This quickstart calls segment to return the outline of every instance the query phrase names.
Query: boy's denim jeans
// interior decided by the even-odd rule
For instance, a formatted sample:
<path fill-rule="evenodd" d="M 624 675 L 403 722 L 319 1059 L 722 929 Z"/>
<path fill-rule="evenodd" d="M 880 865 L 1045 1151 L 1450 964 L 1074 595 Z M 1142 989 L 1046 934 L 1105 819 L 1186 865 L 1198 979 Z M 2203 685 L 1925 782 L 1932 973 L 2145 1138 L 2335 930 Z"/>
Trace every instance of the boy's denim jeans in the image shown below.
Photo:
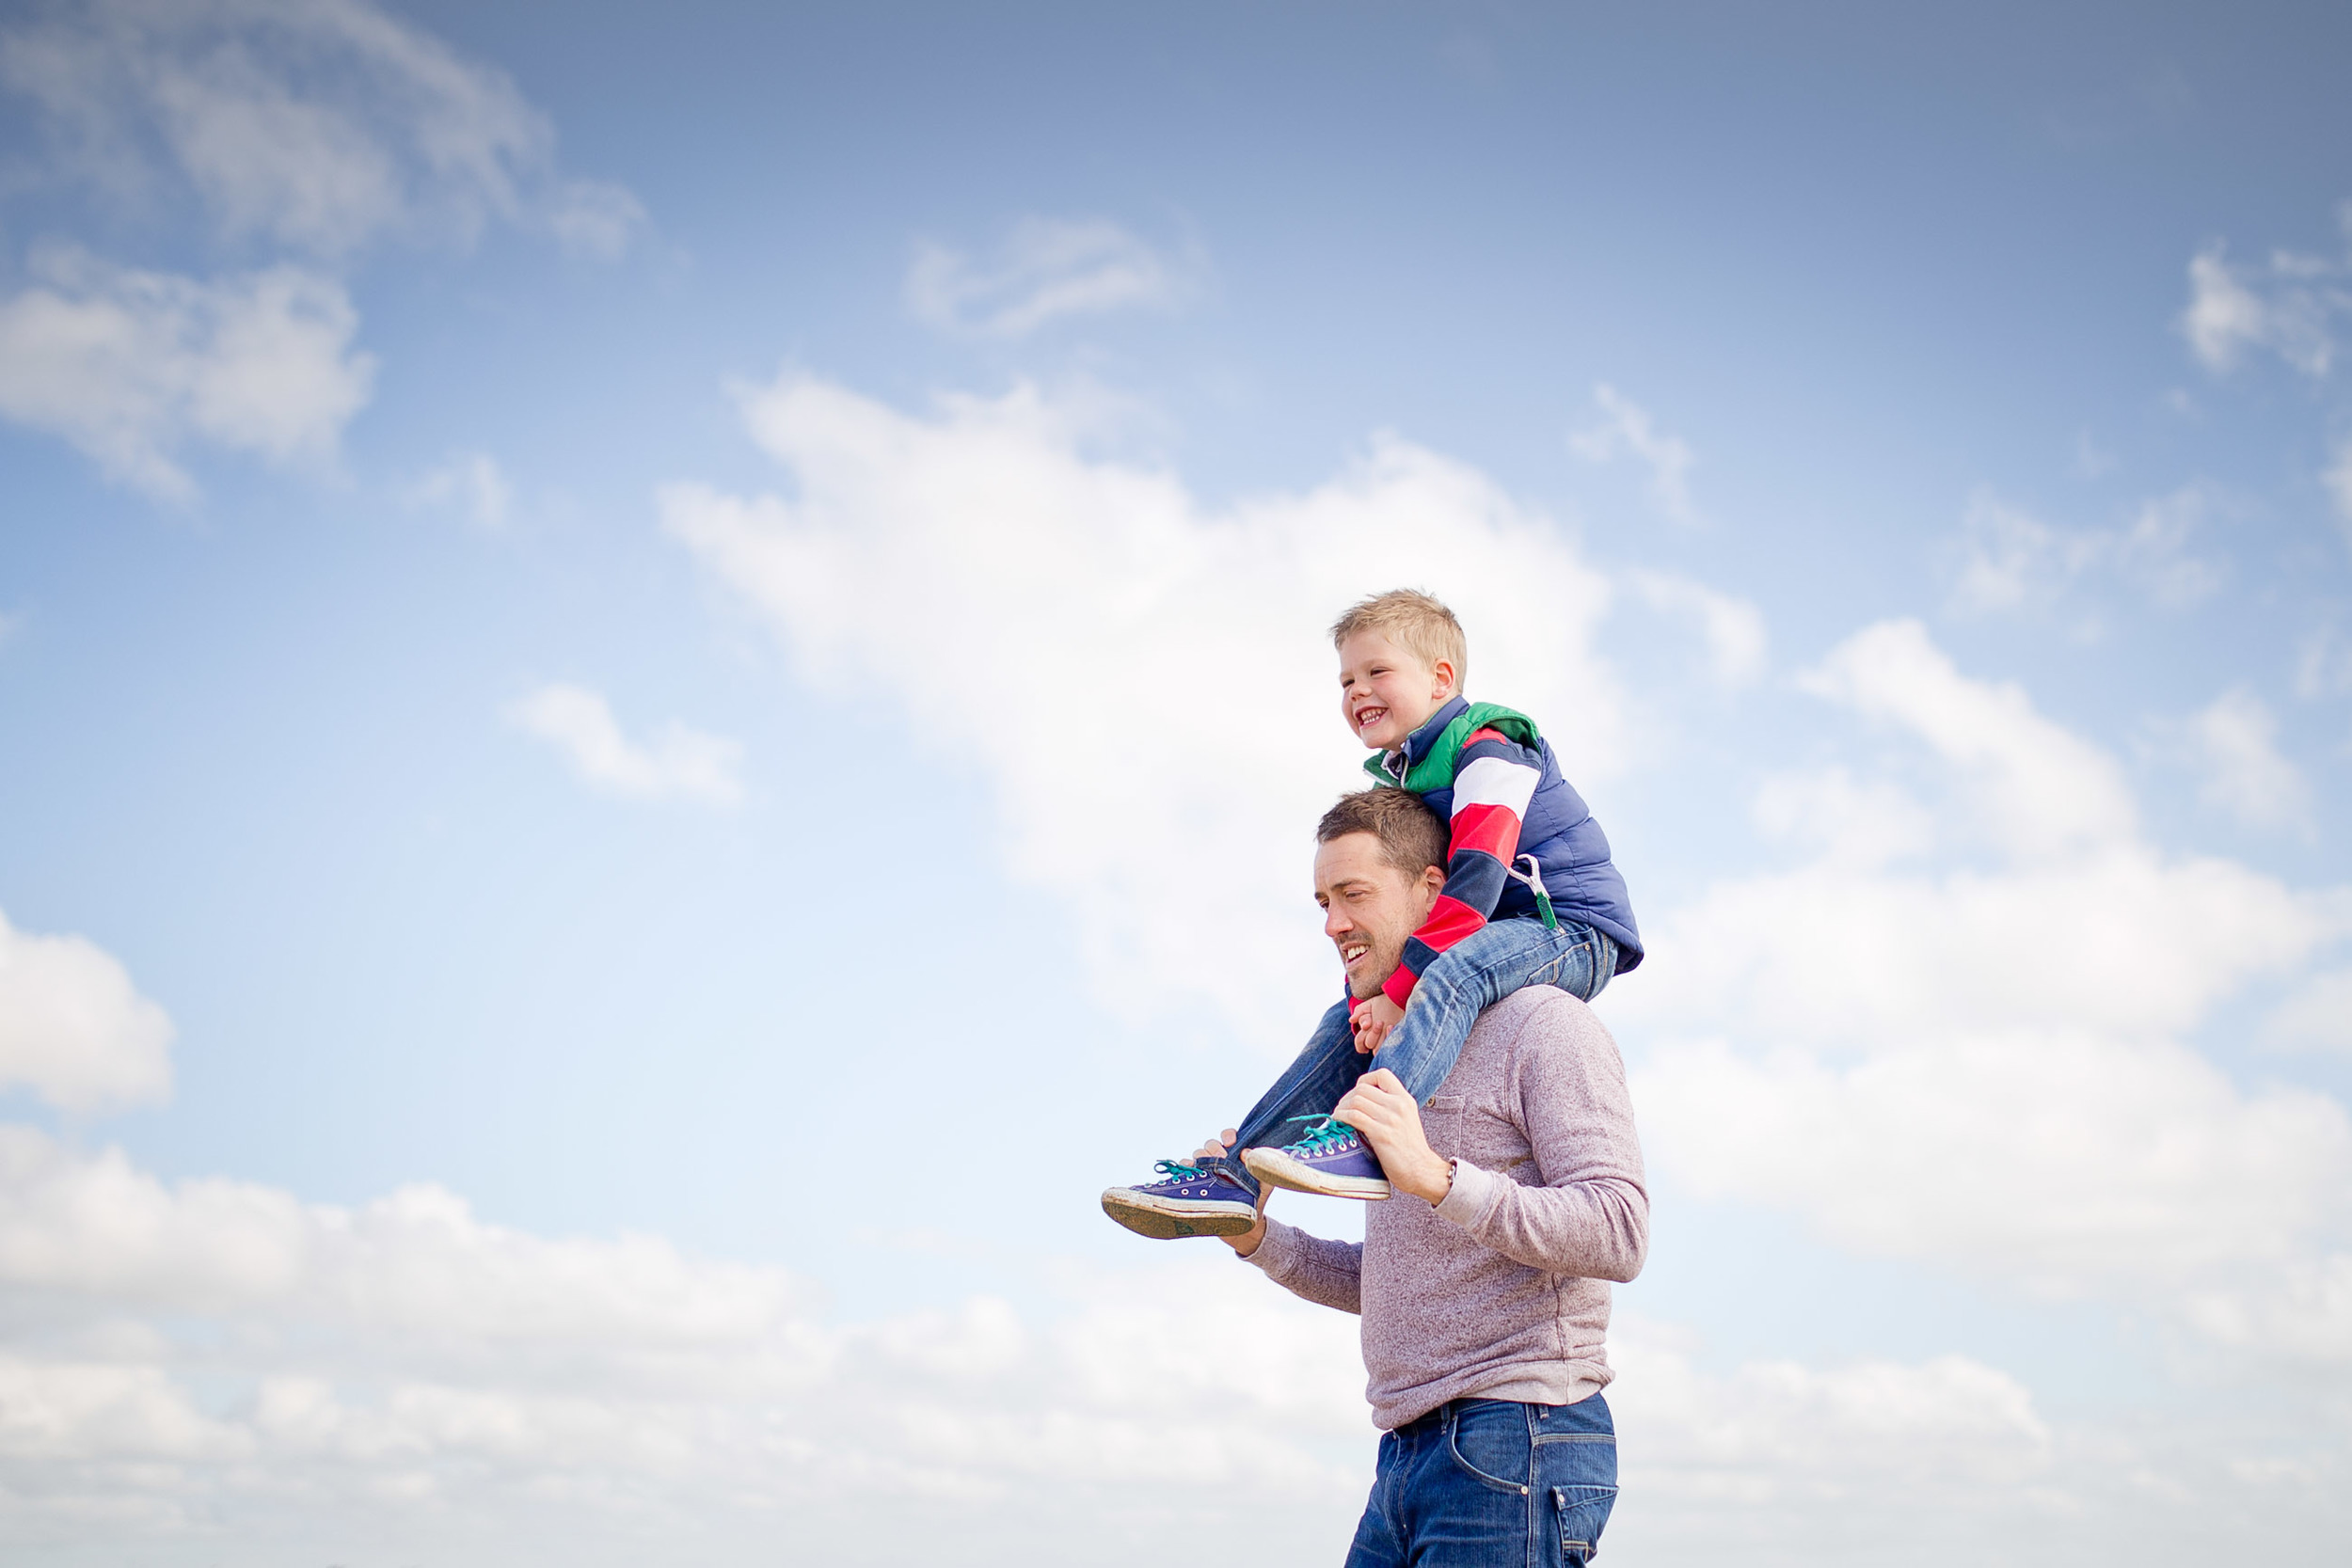
<path fill-rule="evenodd" d="M 1529 1568 L 1563 1564 L 1580 1568 L 1591 1559 L 1616 1496 L 1617 1465 L 1613 1418 L 1603 1397 L 1597 1393 L 1572 1405 L 1549 1405 L 1475 1398 L 1457 1400 L 1381 1437 L 1374 1487 L 1344 1568 L 1404 1568 L 1438 1561 L 1450 1568 Z"/>
<path fill-rule="evenodd" d="M 1528 985 L 1552 985 L 1590 1002 L 1613 974 L 1617 950 L 1613 940 L 1587 925 L 1564 923 L 1555 930 L 1530 917 L 1492 922 L 1437 958 L 1419 978 L 1402 1021 L 1370 1059 L 1356 1053 L 1346 1002 L 1328 1009 L 1306 1048 L 1240 1124 L 1234 1151 L 1221 1164 L 1254 1194 L 1260 1185 L 1237 1157 L 1245 1148 L 1289 1145 L 1306 1132 L 1299 1117 L 1328 1114 L 1362 1074 L 1376 1068 L 1389 1068 L 1417 1100 L 1425 1103 L 1451 1071 L 1481 1010 Z"/>

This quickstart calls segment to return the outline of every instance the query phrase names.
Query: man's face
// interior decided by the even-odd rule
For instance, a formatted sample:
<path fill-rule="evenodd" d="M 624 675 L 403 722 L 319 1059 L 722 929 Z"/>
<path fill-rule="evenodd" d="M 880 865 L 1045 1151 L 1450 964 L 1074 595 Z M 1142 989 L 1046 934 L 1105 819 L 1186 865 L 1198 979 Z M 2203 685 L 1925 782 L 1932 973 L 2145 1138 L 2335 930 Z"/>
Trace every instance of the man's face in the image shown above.
<path fill-rule="evenodd" d="M 1359 999 L 1372 995 L 1397 966 L 1407 938 L 1424 922 L 1443 884 L 1444 871 L 1433 865 L 1415 878 L 1399 871 L 1384 859 L 1379 840 L 1370 832 L 1356 832 L 1319 845 L 1314 865 L 1315 896 L 1326 911 L 1325 929 L 1343 959 L 1351 994 Z"/>

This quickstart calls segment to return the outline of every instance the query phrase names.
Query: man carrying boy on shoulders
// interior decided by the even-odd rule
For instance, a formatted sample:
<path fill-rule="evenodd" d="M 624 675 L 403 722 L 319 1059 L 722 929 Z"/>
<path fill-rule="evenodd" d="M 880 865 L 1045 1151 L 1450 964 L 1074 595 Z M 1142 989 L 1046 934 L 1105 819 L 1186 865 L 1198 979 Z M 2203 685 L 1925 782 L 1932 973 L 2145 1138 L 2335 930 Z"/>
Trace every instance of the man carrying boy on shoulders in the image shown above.
<path fill-rule="evenodd" d="M 1611 1036 L 1582 1001 L 1552 987 L 1516 990 L 1481 1013 L 1454 1068 L 1424 1108 L 1385 1069 L 1365 1075 L 1333 1113 L 1371 1143 L 1395 1192 L 1392 1201 L 1368 1206 L 1363 1243 L 1332 1242 L 1263 1218 L 1227 1243 L 1279 1284 L 1306 1299 L 1359 1315 L 1374 1419 L 1384 1431 L 1374 1486 L 1346 1568 L 1500 1568 L 1589 1560 L 1617 1492 L 1613 1424 L 1601 1390 L 1613 1378 L 1604 1349 L 1612 1281 L 1630 1281 L 1642 1267 L 1647 1244 L 1647 1192 L 1621 1060 Z M 1374 986 L 1391 973 L 1446 883 L 1447 828 L 1414 793 L 1386 786 L 1343 797 L 1317 827 L 1316 894 L 1351 979 Z M 1199 1151 L 1204 1162 L 1222 1160 L 1236 1135 L 1232 1130 Z"/>

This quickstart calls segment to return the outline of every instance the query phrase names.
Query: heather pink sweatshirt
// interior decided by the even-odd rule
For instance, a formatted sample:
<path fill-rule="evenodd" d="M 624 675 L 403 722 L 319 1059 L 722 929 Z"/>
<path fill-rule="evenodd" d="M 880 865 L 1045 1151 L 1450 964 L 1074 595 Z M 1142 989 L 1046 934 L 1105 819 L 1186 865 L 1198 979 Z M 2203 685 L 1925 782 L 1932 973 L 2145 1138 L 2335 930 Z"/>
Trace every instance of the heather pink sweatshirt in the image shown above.
<path fill-rule="evenodd" d="M 1374 1420 L 1383 1430 L 1401 1426 L 1454 1398 L 1475 1396 L 1550 1403 L 1577 1402 L 1612 1380 L 1603 1343 L 1612 1304 L 1607 1281 L 1630 1281 L 1645 1261 L 1649 1216 L 1643 1169 L 1621 1059 L 1611 1035 L 1584 1004 L 1558 990 L 1535 986 L 1517 992 L 1481 1014 L 1453 1070 L 1422 1113 L 1432 1148 L 1457 1161 L 1452 1189 L 1437 1207 L 1404 1194 L 1369 1205 L 1362 1244 L 1322 1240 L 1273 1220 L 1250 1261 L 1298 1296 L 1359 1314 Z"/>

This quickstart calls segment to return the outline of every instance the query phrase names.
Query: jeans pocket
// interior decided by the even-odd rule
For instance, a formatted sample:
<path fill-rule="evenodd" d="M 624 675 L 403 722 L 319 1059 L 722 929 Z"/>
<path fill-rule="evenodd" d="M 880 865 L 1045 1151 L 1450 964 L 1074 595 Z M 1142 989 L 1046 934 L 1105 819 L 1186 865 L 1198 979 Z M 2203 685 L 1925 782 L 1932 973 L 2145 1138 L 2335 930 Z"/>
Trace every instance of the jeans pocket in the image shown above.
<path fill-rule="evenodd" d="M 1583 1568 L 1597 1551 L 1598 1538 L 1611 1512 L 1617 1490 L 1614 1486 L 1567 1485 L 1549 1488 L 1559 1553 L 1558 1561 L 1569 1568 Z"/>
<path fill-rule="evenodd" d="M 1447 1425 L 1448 1453 L 1457 1468 L 1490 1490 L 1526 1497 L 1534 1476 L 1534 1451 L 1524 1406 L 1509 1402 L 1476 1402 L 1460 1410 Z"/>

